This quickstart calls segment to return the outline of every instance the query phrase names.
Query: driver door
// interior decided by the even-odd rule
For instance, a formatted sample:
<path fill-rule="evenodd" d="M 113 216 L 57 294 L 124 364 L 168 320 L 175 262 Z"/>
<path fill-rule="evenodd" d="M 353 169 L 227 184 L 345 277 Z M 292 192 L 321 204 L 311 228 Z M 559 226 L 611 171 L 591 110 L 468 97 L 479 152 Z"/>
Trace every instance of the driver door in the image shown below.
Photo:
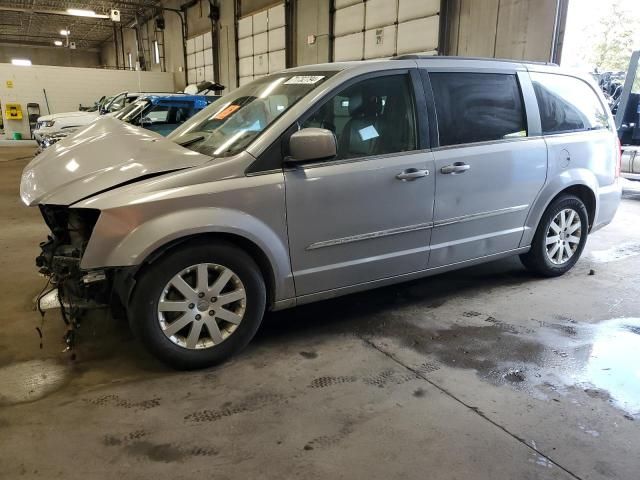
<path fill-rule="evenodd" d="M 306 163 L 285 169 L 287 216 L 291 260 L 297 296 L 302 296 L 424 270 L 427 266 L 434 198 L 433 154 L 420 141 L 419 126 L 423 125 L 416 104 L 424 113 L 424 91 L 414 87 L 416 78 L 405 70 L 381 73 L 350 84 L 327 100 L 300 124 L 302 128 L 317 127 L 331 130 L 336 134 L 337 154 L 335 159 Z"/>

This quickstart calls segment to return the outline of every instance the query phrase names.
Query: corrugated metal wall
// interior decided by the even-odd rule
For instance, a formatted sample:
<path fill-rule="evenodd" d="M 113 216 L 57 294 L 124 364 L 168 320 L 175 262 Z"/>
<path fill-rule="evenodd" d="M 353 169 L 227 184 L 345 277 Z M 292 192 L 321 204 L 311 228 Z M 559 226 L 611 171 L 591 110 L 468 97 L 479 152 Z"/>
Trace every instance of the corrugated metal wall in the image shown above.
<path fill-rule="evenodd" d="M 557 0 L 447 0 L 447 24 L 445 53 L 449 55 L 490 57 L 542 61 L 550 61 L 554 39 Z M 562 32 L 562 25 L 559 25 L 557 30 Z"/>
<path fill-rule="evenodd" d="M 213 55 L 212 42 L 212 33 L 209 32 L 187 39 L 187 57 L 188 79 L 188 84 L 199 83 L 206 80 L 210 81 L 214 81 Z"/>
<path fill-rule="evenodd" d="M 254 13 L 246 15 L 238 20 L 238 57 L 239 79 L 240 86 L 254 79 L 286 68 L 286 32 L 285 9 L 284 2 Z"/>
<path fill-rule="evenodd" d="M 440 0 L 334 0 L 334 60 L 339 61 L 381 58 L 410 53 L 421 53 L 436 54 L 438 50 Z"/>

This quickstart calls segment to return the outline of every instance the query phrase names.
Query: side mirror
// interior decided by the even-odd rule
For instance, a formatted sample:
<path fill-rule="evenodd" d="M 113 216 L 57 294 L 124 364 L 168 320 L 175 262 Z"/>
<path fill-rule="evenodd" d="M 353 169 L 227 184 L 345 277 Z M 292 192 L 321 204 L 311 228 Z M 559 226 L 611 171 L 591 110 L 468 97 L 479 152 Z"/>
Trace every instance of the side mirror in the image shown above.
<path fill-rule="evenodd" d="M 329 130 L 318 128 L 305 128 L 292 134 L 289 141 L 290 158 L 286 159 L 290 163 L 294 163 L 317 160 L 322 160 L 334 158 L 337 153 L 336 139 L 334 134 Z"/>

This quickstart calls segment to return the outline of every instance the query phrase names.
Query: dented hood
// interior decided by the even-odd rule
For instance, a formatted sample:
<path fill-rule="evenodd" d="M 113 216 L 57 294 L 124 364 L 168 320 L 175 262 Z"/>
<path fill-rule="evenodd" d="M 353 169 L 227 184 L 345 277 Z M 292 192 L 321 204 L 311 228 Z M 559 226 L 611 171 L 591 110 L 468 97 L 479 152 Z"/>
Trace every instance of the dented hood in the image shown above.
<path fill-rule="evenodd" d="M 46 204 L 68 205 L 97 193 L 134 180 L 138 178 L 191 167 L 207 163 L 211 158 L 180 146 L 155 133 L 131 125 L 110 117 L 104 117 L 87 127 L 48 148 L 30 162 L 23 171 L 20 190 L 22 200 L 26 205 Z"/>

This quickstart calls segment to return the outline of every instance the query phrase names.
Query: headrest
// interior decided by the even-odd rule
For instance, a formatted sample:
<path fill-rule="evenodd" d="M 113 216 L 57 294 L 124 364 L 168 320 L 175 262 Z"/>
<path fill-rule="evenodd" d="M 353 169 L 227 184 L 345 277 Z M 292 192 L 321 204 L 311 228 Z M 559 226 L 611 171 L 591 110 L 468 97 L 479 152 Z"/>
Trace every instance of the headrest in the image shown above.
<path fill-rule="evenodd" d="M 359 111 L 363 104 L 363 99 L 361 91 L 355 91 L 349 98 L 349 115 L 353 115 Z"/>

